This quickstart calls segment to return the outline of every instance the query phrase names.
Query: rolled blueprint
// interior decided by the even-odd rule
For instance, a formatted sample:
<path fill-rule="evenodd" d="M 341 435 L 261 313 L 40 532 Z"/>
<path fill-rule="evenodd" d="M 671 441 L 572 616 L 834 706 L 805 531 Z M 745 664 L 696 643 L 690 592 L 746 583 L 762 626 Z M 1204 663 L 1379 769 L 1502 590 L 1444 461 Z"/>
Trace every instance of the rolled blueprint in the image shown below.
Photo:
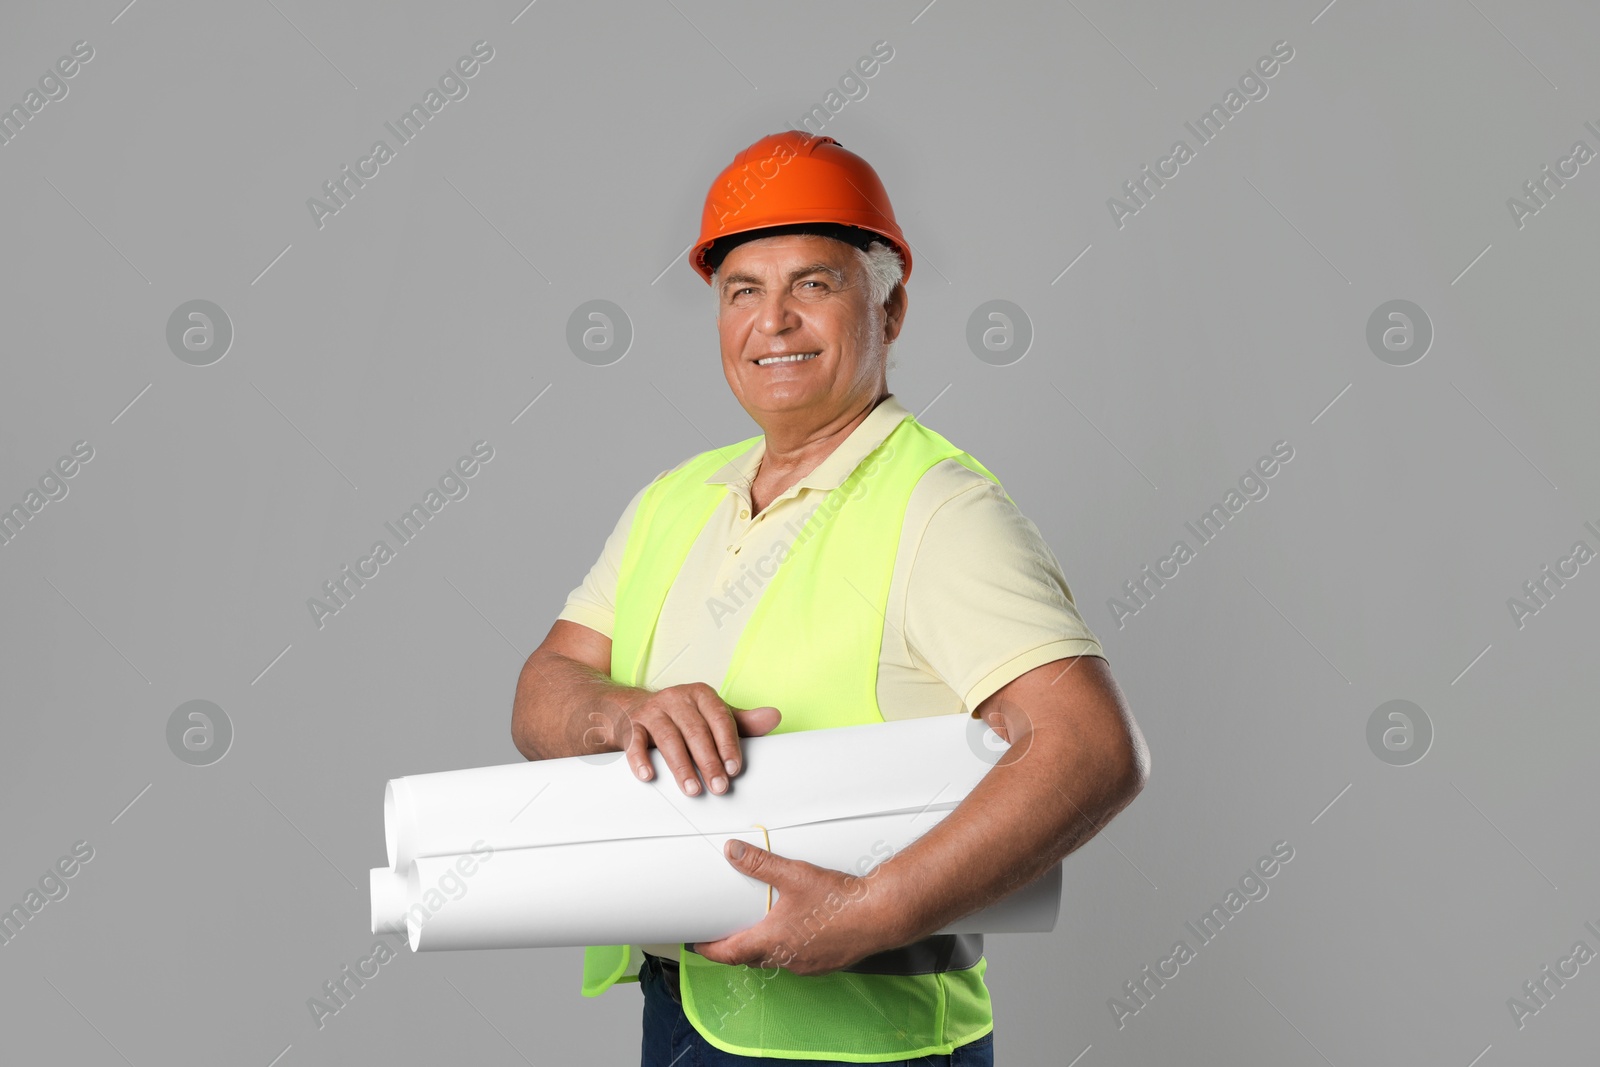
<path fill-rule="evenodd" d="M 370 870 L 369 879 L 373 933 L 406 934 L 406 913 L 415 901 L 409 897 L 407 876 L 396 872 L 391 868 L 378 868 Z"/>
<path fill-rule="evenodd" d="M 656 773 L 648 783 L 639 781 L 620 752 L 407 776 L 389 781 L 384 795 L 385 835 L 390 867 L 405 872 L 417 858 L 465 854 L 481 839 L 493 851 L 577 842 L 701 833 L 735 833 L 756 824 L 778 827 L 890 812 L 953 809 L 989 770 L 1006 746 L 986 723 L 965 715 L 940 716 L 740 739 L 743 769 L 725 794 L 684 795 L 657 748 L 647 749 Z"/>
<path fill-rule="evenodd" d="M 610 762 L 581 757 L 422 775 L 390 781 L 384 797 L 386 842 L 393 866 L 371 871 L 372 932 L 404 933 L 413 951 L 713 941 L 756 924 L 780 894 L 733 868 L 722 851 L 732 837 L 824 867 L 863 875 L 931 829 L 966 796 L 1006 747 L 986 725 L 965 715 L 940 717 L 741 739 L 745 768 L 725 795 L 684 796 L 656 750 L 649 751 L 657 777 L 647 784 L 635 778 L 620 755 Z M 1059 863 L 1035 882 L 938 932 L 943 933 L 1049 932 L 1056 923 L 1062 887 Z M 857 884 L 865 894 L 874 888 L 870 877 Z"/>
<path fill-rule="evenodd" d="M 760 830 L 739 833 L 570 844 L 495 853 L 469 877 L 460 876 L 454 856 L 419 859 L 407 879 L 405 911 L 374 918 L 375 931 L 405 932 L 413 951 L 714 941 L 758 923 L 766 913 L 767 884 L 738 872 L 724 857 L 723 846 L 732 837 L 766 848 Z M 838 870 L 859 871 L 903 847 L 949 813 L 924 815 L 919 826 L 904 815 L 833 821 L 772 832 L 769 847 L 779 854 Z M 1060 864 L 1036 882 L 940 932 L 1042 932 L 1054 928 L 1060 897 Z M 862 897 L 874 890 L 870 877 L 859 883 Z M 446 884 L 428 906 L 424 895 Z"/>

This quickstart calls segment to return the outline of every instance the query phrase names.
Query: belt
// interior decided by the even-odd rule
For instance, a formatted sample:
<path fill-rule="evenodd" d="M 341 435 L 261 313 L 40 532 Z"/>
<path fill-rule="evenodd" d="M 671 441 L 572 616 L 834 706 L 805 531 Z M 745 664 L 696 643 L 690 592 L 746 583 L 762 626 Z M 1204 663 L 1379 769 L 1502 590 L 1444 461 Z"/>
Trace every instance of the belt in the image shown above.
<path fill-rule="evenodd" d="M 681 1005 L 681 995 L 679 981 L 680 966 L 676 961 L 645 952 L 645 967 L 663 981 L 669 995 L 674 1002 Z"/>
<path fill-rule="evenodd" d="M 957 935 L 934 935 L 908 945 L 867 956 L 842 970 L 853 973 L 888 975 L 916 975 L 966 969 L 975 965 L 983 955 L 983 934 L 961 934 Z M 679 977 L 680 966 L 677 961 L 645 952 L 646 962 L 663 981 L 671 998 L 681 1004 Z"/>
<path fill-rule="evenodd" d="M 948 935 L 934 935 L 908 945 L 867 956 L 843 970 L 855 973 L 893 975 L 915 975 L 967 969 L 975 965 L 983 955 L 983 934 L 952 934 Z"/>

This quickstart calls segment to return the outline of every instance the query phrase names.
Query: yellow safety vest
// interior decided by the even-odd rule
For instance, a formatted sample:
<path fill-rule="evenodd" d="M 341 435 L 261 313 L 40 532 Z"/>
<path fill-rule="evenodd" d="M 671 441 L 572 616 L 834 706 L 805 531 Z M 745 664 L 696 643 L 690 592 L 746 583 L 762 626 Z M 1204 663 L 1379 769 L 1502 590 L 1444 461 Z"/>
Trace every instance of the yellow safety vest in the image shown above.
<path fill-rule="evenodd" d="M 980 462 L 908 414 L 840 486 L 830 491 L 809 518 L 763 592 L 735 648 L 719 696 L 736 707 L 776 706 L 783 715 L 775 733 L 881 722 L 876 686 L 886 606 L 907 503 L 920 478 L 934 465 L 951 457 L 1000 484 Z M 990 1032 L 993 1020 L 981 954 L 971 966 L 925 973 L 886 974 L 839 971 L 819 976 L 720 964 L 680 946 L 680 987 L 685 1014 L 705 1039 L 720 1050 L 748 1056 L 869 1062 L 945 1054 Z M 642 496 L 627 538 L 618 578 L 610 676 L 619 684 L 638 686 L 663 603 L 697 537 L 728 489 L 705 480 L 762 439 L 758 436 L 693 457 L 656 480 Z M 595 997 L 617 982 L 635 981 L 642 954 L 633 946 L 591 946 L 585 950 L 582 994 Z M 794 635 L 805 635 L 803 654 L 797 654 Z"/>

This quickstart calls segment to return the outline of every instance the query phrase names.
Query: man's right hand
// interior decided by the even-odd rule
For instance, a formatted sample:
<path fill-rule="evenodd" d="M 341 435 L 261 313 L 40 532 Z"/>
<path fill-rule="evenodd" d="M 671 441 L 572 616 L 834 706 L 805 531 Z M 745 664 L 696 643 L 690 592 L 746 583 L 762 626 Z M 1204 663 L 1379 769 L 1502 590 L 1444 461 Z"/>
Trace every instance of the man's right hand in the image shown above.
<path fill-rule="evenodd" d="M 648 694 L 625 710 L 626 719 L 618 732 L 627 760 L 639 779 L 649 782 L 654 774 L 648 750 L 652 744 L 659 750 L 685 795 L 699 795 L 702 777 L 714 794 L 726 793 L 730 778 L 743 769 L 739 737 L 765 735 L 777 726 L 782 714 L 773 706 L 739 710 L 725 703 L 710 684 L 695 682 L 671 686 Z"/>

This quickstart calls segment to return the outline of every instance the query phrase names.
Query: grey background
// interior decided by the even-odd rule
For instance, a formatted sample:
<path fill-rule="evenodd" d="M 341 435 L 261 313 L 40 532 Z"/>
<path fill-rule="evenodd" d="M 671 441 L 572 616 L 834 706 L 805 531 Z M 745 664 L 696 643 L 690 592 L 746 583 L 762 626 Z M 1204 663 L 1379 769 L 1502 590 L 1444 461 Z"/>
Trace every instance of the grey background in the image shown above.
<path fill-rule="evenodd" d="M 319 1030 L 305 1001 L 371 949 L 365 871 L 382 863 L 381 786 L 397 774 L 515 761 L 507 730 L 513 681 L 633 492 L 667 464 L 757 431 L 722 380 L 706 286 L 683 261 L 709 181 L 741 146 L 797 122 L 878 39 L 895 55 L 825 129 L 878 168 L 918 256 L 891 389 L 929 424 L 984 461 L 1049 539 L 1150 743 L 1154 774 L 1138 801 L 1068 861 L 1063 919 L 1051 936 L 990 939 L 999 1056 L 1004 1063 L 1571 1064 L 1593 1062 L 1600 963 L 1590 963 L 1519 1031 L 1505 1002 L 1600 923 L 1600 869 L 1593 846 L 1600 565 L 1588 565 L 1519 629 L 1506 602 L 1600 522 L 1593 302 L 1600 163 L 1591 163 L 1520 229 L 1505 203 L 1600 121 L 1596 9 L 1574 2 L 980 5 L 954 0 L 764 6 L 710 3 L 212 4 L 5 5 L 0 100 L 9 107 L 80 38 L 96 55 L 0 154 L 1 501 L 9 507 L 79 439 L 96 455 L 0 554 L 4 632 L 1 901 L 9 907 L 79 839 L 96 855 L 0 954 L 0 1037 L 7 1060 L 88 1063 L 637 1062 L 637 987 L 579 998 L 580 950 L 401 955 Z M 319 630 L 305 604 L 479 439 L 496 450 L 469 490 Z M 305 204 L 481 38 L 495 49 L 469 88 L 319 230 Z M 1120 629 L 1106 605 L 1280 439 L 1296 450 L 1269 488 Z M 1227 128 L 1119 230 L 1105 205 L 1280 39 L 1295 55 Z M 1281 839 L 1296 855 L 1215 941 L 1119 1030 L 1107 1005 Z M 1368 315 L 1393 298 L 1423 307 L 1436 336 L 1421 362 L 1395 368 L 1366 347 Z M 566 347 L 568 315 L 592 298 L 624 307 L 635 332 L 625 359 L 595 367 Z M 1035 333 L 1026 358 L 994 367 L 966 347 L 967 316 L 992 298 L 1023 307 Z M 194 298 L 223 307 L 235 333 L 225 359 L 196 368 L 167 348 L 168 315 Z M 1367 747 L 1368 717 L 1389 699 L 1415 701 L 1435 730 L 1424 760 L 1392 767 Z M 197 698 L 224 708 L 235 734 L 221 762 L 192 767 L 167 748 L 168 717 Z"/>

